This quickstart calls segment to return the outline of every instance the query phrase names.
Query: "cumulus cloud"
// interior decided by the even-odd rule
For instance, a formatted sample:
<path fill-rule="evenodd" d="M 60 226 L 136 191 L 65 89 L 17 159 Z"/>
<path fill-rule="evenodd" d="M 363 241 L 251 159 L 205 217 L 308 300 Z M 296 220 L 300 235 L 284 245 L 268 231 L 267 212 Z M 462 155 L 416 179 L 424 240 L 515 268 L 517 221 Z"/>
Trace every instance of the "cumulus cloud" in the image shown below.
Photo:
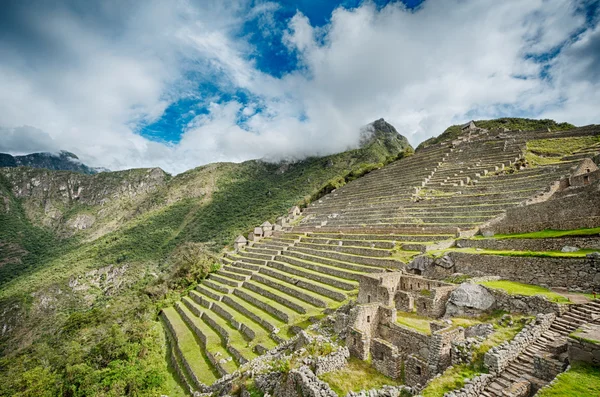
<path fill-rule="evenodd" d="M 336 8 L 328 25 L 317 27 L 299 11 L 286 22 L 285 32 L 279 32 L 284 48 L 297 58 L 298 68 L 277 78 L 260 70 L 253 58 L 257 51 L 239 27 L 249 20 L 257 20 L 261 36 L 272 36 L 279 5 L 274 2 L 251 2 L 246 0 L 165 2 L 158 0 L 128 3 L 113 1 L 87 3 L 65 0 L 60 5 L 27 7 L 10 0 L 0 24 L 0 90 L 0 150 L 15 152 L 34 147 L 74 151 L 87 164 L 115 169 L 156 165 L 175 173 L 212 161 L 241 161 L 252 158 L 278 159 L 336 152 L 357 145 L 362 125 L 383 116 L 415 145 L 451 124 L 473 118 L 508 116 L 507 108 L 521 115 L 551 117 L 580 124 L 598 122 L 600 103 L 598 65 L 599 26 L 580 12 L 582 4 L 564 0 L 499 1 L 487 0 L 426 0 L 417 10 L 407 10 L 399 1 L 380 8 L 368 1 L 353 9 Z M 169 105 L 181 99 L 195 97 L 205 109 L 185 126 L 179 143 L 154 142 L 138 134 L 140 127 L 160 119 Z M 216 92 L 197 88 L 207 81 L 217 88 Z M 27 124 L 37 129 L 26 132 L 18 128 Z M 244 100 L 235 96 L 243 91 Z"/>
<path fill-rule="evenodd" d="M 3 137 L 0 141 L 0 152 L 10 152 L 14 154 L 27 154 L 35 152 L 56 152 L 60 150 L 56 143 L 48 134 L 41 130 L 30 126 L 21 126 L 23 127 L 7 128 L 0 127 L 0 137 Z"/>

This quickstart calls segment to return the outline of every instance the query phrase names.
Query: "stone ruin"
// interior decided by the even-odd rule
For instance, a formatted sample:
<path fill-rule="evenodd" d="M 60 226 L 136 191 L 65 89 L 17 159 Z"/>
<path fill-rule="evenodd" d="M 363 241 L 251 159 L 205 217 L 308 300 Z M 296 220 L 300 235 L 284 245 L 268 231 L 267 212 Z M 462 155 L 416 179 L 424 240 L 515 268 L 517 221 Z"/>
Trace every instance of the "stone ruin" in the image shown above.
<path fill-rule="evenodd" d="M 589 157 L 583 160 L 576 166 L 572 169 L 570 175 L 560 180 L 558 190 L 560 191 L 571 188 L 583 187 L 600 180 L 600 169 Z"/>
<path fill-rule="evenodd" d="M 273 232 L 283 231 L 285 227 L 289 227 L 290 223 L 298 219 L 301 215 L 301 210 L 298 206 L 294 206 L 288 210 L 288 215 L 284 217 L 278 217 L 274 225 L 267 221 L 263 222 L 260 226 L 254 228 L 252 232 L 249 233 L 247 240 L 244 236 L 240 235 L 234 240 L 234 251 L 237 252 L 247 246 L 251 246 L 256 242 L 260 241 L 261 239 L 273 236 Z"/>
<path fill-rule="evenodd" d="M 398 272 L 386 272 L 365 275 L 361 276 L 357 306 L 351 314 L 350 330 L 346 338 L 346 344 L 353 356 L 366 360 L 371 356 L 373 364 L 380 372 L 394 379 L 399 378 L 403 371 L 406 384 L 410 386 L 423 385 L 436 374 L 441 373 L 451 362 L 450 354 L 452 342 L 464 339 L 464 329 L 460 328 L 453 329 L 445 322 L 432 321 L 430 324 L 431 336 L 397 323 L 397 311 L 411 312 L 416 310 L 417 314 L 437 319 L 444 315 L 446 303 L 450 294 L 457 286 L 443 282 Z"/>

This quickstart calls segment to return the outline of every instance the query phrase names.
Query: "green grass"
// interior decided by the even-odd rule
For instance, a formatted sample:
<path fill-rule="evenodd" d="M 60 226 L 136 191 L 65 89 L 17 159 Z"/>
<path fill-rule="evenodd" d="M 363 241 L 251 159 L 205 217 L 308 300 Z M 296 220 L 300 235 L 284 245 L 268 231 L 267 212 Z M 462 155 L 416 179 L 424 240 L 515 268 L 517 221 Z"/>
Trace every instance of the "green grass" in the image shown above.
<path fill-rule="evenodd" d="M 397 323 L 415 330 L 419 332 L 427 335 L 431 335 L 430 323 L 433 319 L 415 314 L 406 312 L 398 311 L 397 314 Z"/>
<path fill-rule="evenodd" d="M 446 393 L 453 390 L 459 389 L 463 387 L 466 379 L 471 379 L 480 374 L 481 372 L 469 365 L 463 364 L 461 365 L 457 365 L 450 369 L 445 371 L 442 375 L 432 380 L 420 394 L 424 397 L 441 397 Z"/>
<path fill-rule="evenodd" d="M 177 335 L 178 345 L 184 357 L 198 378 L 205 384 L 211 384 L 217 379 L 211 367 L 211 366 L 202 354 L 200 349 L 193 334 L 179 316 L 179 315 L 174 308 L 167 308 L 163 310 L 175 330 Z"/>
<path fill-rule="evenodd" d="M 381 374 L 368 362 L 352 357 L 348 361 L 348 365 L 342 369 L 321 375 L 320 379 L 328 383 L 332 390 L 342 397 L 347 395 L 351 391 L 356 392 L 361 390 L 378 389 L 386 385 L 401 385 L 402 381 L 392 379 Z"/>
<path fill-rule="evenodd" d="M 493 289 L 501 289 L 512 295 L 520 295 L 531 296 L 540 295 L 545 297 L 552 302 L 561 303 L 569 303 L 568 298 L 554 292 L 553 292 L 546 288 L 534 285 L 505 280 L 500 280 L 494 281 L 481 282 L 480 284 Z"/>
<path fill-rule="evenodd" d="M 509 239 L 513 238 L 520 239 L 538 239 L 549 238 L 570 237 L 583 236 L 600 235 L 600 226 L 595 228 L 585 228 L 569 230 L 557 230 L 547 229 L 542 231 L 526 233 L 508 234 L 498 234 L 488 238 L 492 239 Z M 475 239 L 486 239 L 486 237 L 480 236 L 476 236 Z"/>
<path fill-rule="evenodd" d="M 482 255 L 493 255 L 517 257 L 546 257 L 569 258 L 585 258 L 587 254 L 600 251 L 600 250 L 588 249 L 584 249 L 573 252 L 549 251 L 527 251 L 505 250 L 477 249 L 478 248 L 450 248 L 450 249 L 435 251 L 429 251 L 434 255 L 440 255 L 446 252 L 458 252 Z"/>
<path fill-rule="evenodd" d="M 527 150 L 537 155 L 556 156 L 563 156 L 572 154 L 577 151 L 587 148 L 595 144 L 600 143 L 600 137 L 596 136 L 582 136 L 580 137 L 570 137 L 532 140 L 527 142 Z"/>
<path fill-rule="evenodd" d="M 540 391 L 536 397 L 557 397 L 572 396 L 591 397 L 600 396 L 600 367 L 596 367 L 580 363 L 573 363 L 570 370 L 558 375 L 555 382 L 549 387 Z"/>

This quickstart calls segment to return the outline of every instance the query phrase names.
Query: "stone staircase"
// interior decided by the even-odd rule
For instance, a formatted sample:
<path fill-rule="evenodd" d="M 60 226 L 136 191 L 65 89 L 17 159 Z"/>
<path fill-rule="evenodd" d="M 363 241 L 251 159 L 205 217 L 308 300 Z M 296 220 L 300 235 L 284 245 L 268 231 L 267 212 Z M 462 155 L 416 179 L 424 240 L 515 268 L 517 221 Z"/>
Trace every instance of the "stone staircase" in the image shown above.
<path fill-rule="evenodd" d="M 583 324 L 592 321 L 592 315 L 600 315 L 600 302 L 593 301 L 586 304 L 578 305 L 572 305 L 571 309 L 553 322 L 549 330 L 544 333 L 501 373 L 492 381 L 480 395 L 483 397 L 505 397 L 511 395 L 504 392 L 510 390 L 513 386 L 520 383 L 524 380 L 530 382 L 535 390 L 538 390 L 549 382 L 535 376 L 534 364 L 534 357 L 539 356 L 544 353 L 549 353 L 551 348 L 550 344 L 561 339 L 566 340 L 567 336 Z"/>

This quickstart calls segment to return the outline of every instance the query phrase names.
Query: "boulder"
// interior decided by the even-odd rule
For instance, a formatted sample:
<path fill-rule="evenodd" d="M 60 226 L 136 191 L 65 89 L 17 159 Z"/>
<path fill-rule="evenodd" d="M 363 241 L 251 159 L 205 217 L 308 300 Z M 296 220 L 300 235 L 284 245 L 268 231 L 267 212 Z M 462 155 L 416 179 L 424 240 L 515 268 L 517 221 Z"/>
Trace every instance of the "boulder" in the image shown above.
<path fill-rule="evenodd" d="M 483 237 L 492 237 L 494 236 L 494 232 L 491 230 L 486 230 L 482 232 Z"/>
<path fill-rule="evenodd" d="M 480 285 L 471 283 L 462 283 L 459 287 L 452 292 L 446 306 L 446 316 L 473 315 L 477 315 L 489 310 L 492 309 L 495 303 L 495 298 L 486 288 Z"/>
<path fill-rule="evenodd" d="M 579 251 L 579 248 L 572 246 L 564 246 L 563 248 L 562 246 L 561 252 L 574 252 Z"/>
<path fill-rule="evenodd" d="M 481 337 L 486 338 L 494 331 L 493 325 L 488 323 L 484 323 L 482 324 L 478 324 L 465 328 L 465 338 Z"/>
<path fill-rule="evenodd" d="M 414 270 L 418 271 L 419 274 L 421 274 L 426 270 L 433 266 L 434 261 L 435 260 L 430 257 L 425 255 L 420 255 L 416 257 L 407 265 L 407 270 Z"/>
<path fill-rule="evenodd" d="M 454 262 L 452 258 L 448 255 L 444 255 L 443 257 L 436 260 L 435 263 L 437 265 L 446 269 L 449 269 L 453 267 L 454 266 Z"/>

